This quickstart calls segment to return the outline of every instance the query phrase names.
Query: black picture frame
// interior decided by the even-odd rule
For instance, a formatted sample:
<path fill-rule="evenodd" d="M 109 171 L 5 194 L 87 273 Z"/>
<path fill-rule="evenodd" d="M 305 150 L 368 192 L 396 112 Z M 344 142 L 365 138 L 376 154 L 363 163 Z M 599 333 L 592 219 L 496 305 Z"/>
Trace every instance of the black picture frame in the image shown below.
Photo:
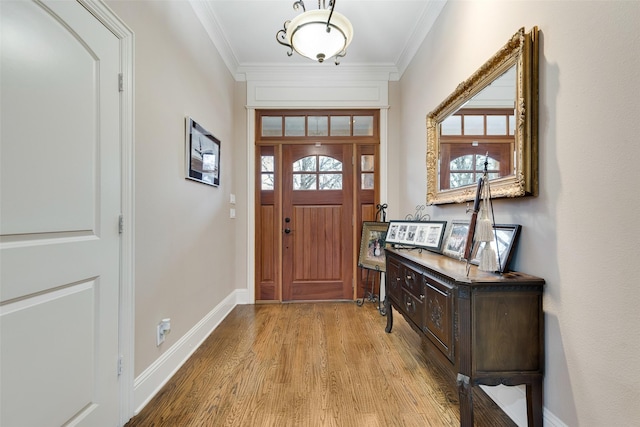
<path fill-rule="evenodd" d="M 389 224 L 389 228 L 386 242 L 399 246 L 408 246 L 422 248 L 435 252 L 441 253 L 447 222 L 448 221 L 404 221 L 392 220 Z"/>
<path fill-rule="evenodd" d="M 360 248 L 358 264 L 359 267 L 384 272 L 386 271 L 385 242 L 389 223 L 385 222 L 363 222 Z"/>
<path fill-rule="evenodd" d="M 515 224 L 493 224 L 493 241 L 490 243 L 496 253 L 496 257 L 499 262 L 497 271 L 501 273 L 508 271 L 521 231 L 521 225 Z M 480 264 L 479 255 L 487 242 L 476 242 L 472 251 L 471 259 L 470 263 L 476 265 Z M 496 245 L 496 235 L 498 240 Z"/>
<path fill-rule="evenodd" d="M 201 125 L 190 117 L 186 117 L 186 148 L 185 152 L 186 168 L 186 179 L 195 181 L 216 187 L 220 185 L 220 162 L 221 142 Z"/>

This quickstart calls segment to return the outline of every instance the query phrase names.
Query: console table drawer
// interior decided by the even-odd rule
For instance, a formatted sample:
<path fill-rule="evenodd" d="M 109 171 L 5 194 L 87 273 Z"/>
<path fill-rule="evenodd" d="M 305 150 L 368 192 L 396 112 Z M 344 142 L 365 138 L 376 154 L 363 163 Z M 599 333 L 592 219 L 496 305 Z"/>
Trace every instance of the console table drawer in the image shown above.
<path fill-rule="evenodd" d="M 403 266 L 400 267 L 400 272 L 402 275 L 402 284 L 403 288 L 417 298 L 424 298 L 423 289 L 423 284 L 422 275 L 418 272 L 410 268 Z"/>
<path fill-rule="evenodd" d="M 403 308 L 408 317 L 414 322 L 419 325 L 423 322 L 425 306 L 424 301 L 420 299 L 415 297 L 409 292 L 406 291 L 402 293 L 402 302 Z"/>

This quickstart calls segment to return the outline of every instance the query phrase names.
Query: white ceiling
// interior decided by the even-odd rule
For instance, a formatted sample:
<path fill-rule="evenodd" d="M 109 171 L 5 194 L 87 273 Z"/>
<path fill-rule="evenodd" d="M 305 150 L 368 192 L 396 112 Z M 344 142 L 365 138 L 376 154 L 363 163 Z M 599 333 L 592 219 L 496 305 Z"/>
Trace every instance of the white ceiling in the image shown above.
<path fill-rule="evenodd" d="M 302 11 L 293 9 L 294 0 L 189 0 L 235 79 L 240 81 L 246 79 L 248 75 L 285 74 L 292 71 L 322 73 L 336 67 L 333 60 L 328 60 L 321 64 L 294 54 L 291 58 L 287 54 L 288 48 L 276 42 L 276 33 L 283 28 L 284 22 L 292 19 Z M 387 75 L 389 80 L 398 80 L 408 65 L 442 9 L 447 0 L 340 0 L 335 2 L 335 10 L 346 16 L 354 26 L 354 38 L 339 66 L 341 72 L 346 71 L 358 73 L 375 71 Z M 306 10 L 318 9 L 318 0 L 305 0 Z"/>

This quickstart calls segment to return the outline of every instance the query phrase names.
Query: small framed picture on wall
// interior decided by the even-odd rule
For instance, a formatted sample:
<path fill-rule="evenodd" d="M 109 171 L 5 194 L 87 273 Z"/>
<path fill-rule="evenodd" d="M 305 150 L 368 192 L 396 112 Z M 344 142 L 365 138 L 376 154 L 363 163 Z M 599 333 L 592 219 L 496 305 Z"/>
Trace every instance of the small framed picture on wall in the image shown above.
<path fill-rule="evenodd" d="M 185 152 L 186 164 L 186 178 L 192 180 L 209 185 L 215 186 L 219 186 L 220 182 L 220 141 L 202 126 L 190 117 L 186 117 L 186 148 Z"/>

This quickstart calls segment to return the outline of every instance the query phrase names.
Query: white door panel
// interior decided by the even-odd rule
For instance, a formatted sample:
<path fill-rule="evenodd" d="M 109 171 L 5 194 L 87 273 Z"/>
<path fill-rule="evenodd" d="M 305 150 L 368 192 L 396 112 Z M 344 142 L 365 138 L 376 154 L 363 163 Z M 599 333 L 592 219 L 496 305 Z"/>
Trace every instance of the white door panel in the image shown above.
<path fill-rule="evenodd" d="M 92 398 L 95 385 L 94 374 L 94 358 L 96 296 L 97 292 L 95 280 L 43 295 L 8 304 L 3 307 L 2 328 L 2 366 L 23 366 L 29 369 L 3 369 L 3 391 L 11 391 L 3 394 L 2 407 L 14 412 L 19 409 L 24 413 L 13 421 L 4 417 L 2 425 L 47 426 L 59 426 L 87 408 L 92 408 Z M 4 383 L 21 385 L 8 390 L 4 388 Z M 44 355 L 47 359 L 44 364 L 42 360 Z"/>
<path fill-rule="evenodd" d="M 0 261 L 0 400 L 2 426 L 56 426 L 66 423 L 91 426 L 116 425 L 118 420 L 118 310 L 120 253 L 118 227 L 120 207 L 120 113 L 118 85 L 119 59 L 119 40 L 76 1 L 4 1 L 0 3 L 2 42 L 0 88 L 1 92 Z"/>
<path fill-rule="evenodd" d="M 10 2 L 2 5 L 2 14 L 12 14 L 3 19 L 2 69 L 3 77 L 2 98 L 3 140 L 16 142 L 3 146 L 2 167 L 2 194 L 3 199 L 1 229 L 3 235 L 11 234 L 94 229 L 95 223 L 96 161 L 99 135 L 96 131 L 99 107 L 98 102 L 98 64 L 93 52 L 60 22 L 54 20 L 47 10 L 25 1 L 18 8 Z M 64 140 L 65 144 L 52 144 L 51 136 Z M 25 25 L 33 26 L 31 30 L 26 31 Z M 20 185 L 13 185 L 15 180 L 20 180 Z M 46 210 L 47 216 L 41 215 L 41 210 Z"/>

